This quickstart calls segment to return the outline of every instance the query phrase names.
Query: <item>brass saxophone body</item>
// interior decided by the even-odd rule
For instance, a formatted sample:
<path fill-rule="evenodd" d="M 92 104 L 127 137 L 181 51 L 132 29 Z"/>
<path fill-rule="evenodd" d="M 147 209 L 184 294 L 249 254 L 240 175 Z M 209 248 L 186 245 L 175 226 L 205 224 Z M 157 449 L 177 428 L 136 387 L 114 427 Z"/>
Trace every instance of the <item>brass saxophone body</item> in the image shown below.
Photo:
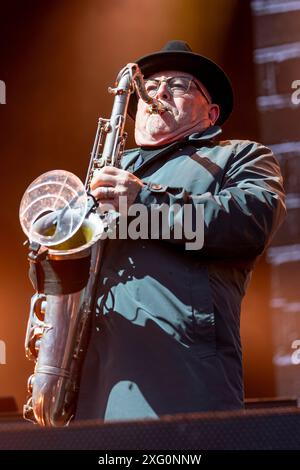
<path fill-rule="evenodd" d="M 33 246 L 29 258 L 33 270 L 37 270 L 37 265 L 43 260 L 50 263 L 88 263 L 88 281 L 77 289 L 73 287 L 70 292 L 46 292 L 44 288 L 38 288 L 32 299 L 25 341 L 26 356 L 35 362 L 35 369 L 28 381 L 29 398 L 24 407 L 24 418 L 45 426 L 63 426 L 68 424 L 75 414 L 80 382 L 80 376 L 88 342 L 91 315 L 94 304 L 103 248 L 101 238 L 105 225 L 96 211 L 96 206 L 92 204 L 86 213 L 82 224 L 71 237 L 58 244 L 47 244 L 47 238 L 52 239 L 48 232 L 44 243 L 35 243 L 32 229 L 24 228 L 24 220 L 33 209 L 35 203 L 28 199 L 33 193 L 30 186 L 23 196 L 20 211 L 20 219 L 23 228 Z M 84 190 L 88 195 L 91 180 L 96 170 L 107 165 L 119 167 L 121 158 L 125 145 L 126 135 L 124 128 L 130 94 L 135 91 L 149 106 L 150 112 L 157 113 L 163 112 L 164 108 L 160 102 L 148 96 L 144 86 L 143 77 L 137 64 L 129 64 L 120 71 L 114 87 L 108 90 L 115 96 L 110 119 L 99 118 L 97 130 L 85 183 Z M 38 226 L 41 215 L 30 215 L 34 222 L 32 226 Z M 37 185 L 39 191 L 48 184 L 42 183 Z M 57 223 L 56 230 L 60 229 Z"/>

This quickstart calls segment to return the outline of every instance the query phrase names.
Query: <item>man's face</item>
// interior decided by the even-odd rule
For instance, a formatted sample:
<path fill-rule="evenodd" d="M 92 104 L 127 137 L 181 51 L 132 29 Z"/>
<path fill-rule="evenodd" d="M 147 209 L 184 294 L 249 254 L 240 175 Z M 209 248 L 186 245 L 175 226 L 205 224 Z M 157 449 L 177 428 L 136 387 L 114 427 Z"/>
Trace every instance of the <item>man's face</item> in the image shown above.
<path fill-rule="evenodd" d="M 162 81 L 154 97 L 162 103 L 167 109 L 163 114 L 150 114 L 149 107 L 143 100 L 139 99 L 136 117 L 135 130 L 135 140 L 138 145 L 154 146 L 167 144 L 182 138 L 194 132 L 202 131 L 214 123 L 218 116 L 218 106 L 209 104 L 207 100 L 197 87 L 193 80 L 190 86 L 186 93 L 180 95 L 172 94 L 166 82 Z M 158 80 L 166 79 L 172 77 L 185 77 L 193 79 L 191 75 L 178 71 L 163 71 L 149 77 Z"/>

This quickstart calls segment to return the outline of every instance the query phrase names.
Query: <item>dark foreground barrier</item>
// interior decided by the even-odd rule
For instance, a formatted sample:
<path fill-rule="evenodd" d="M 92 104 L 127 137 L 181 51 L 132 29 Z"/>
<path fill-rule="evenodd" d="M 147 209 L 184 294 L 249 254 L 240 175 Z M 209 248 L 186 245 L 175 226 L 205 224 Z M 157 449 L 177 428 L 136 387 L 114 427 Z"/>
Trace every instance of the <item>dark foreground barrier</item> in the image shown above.
<path fill-rule="evenodd" d="M 116 450 L 155 450 L 159 449 L 170 450 L 276 450 L 300 450 L 300 410 L 295 407 L 273 407 L 264 409 L 248 409 L 244 411 L 190 414 L 163 417 L 159 420 L 151 420 L 124 422 L 113 422 L 104 424 L 98 421 L 76 422 L 65 428 L 45 429 L 38 426 L 12 420 L 7 417 L 0 420 L 0 450 L 20 449 L 43 450 L 95 450 L 99 451 Z"/>

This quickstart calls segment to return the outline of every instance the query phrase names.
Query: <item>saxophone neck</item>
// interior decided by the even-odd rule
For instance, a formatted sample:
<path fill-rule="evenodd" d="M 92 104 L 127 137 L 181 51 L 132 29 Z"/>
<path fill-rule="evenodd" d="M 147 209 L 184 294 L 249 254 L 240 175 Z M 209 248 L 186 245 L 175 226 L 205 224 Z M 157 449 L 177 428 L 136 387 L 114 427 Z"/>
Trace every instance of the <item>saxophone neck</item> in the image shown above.
<path fill-rule="evenodd" d="M 138 65 L 139 64 L 131 63 L 125 67 L 132 67 L 132 70 L 134 70 L 133 78 L 133 82 L 135 86 L 135 89 L 140 99 L 149 105 L 148 112 L 151 114 L 161 114 L 166 111 L 167 108 L 158 100 L 154 98 L 149 96 L 145 87 L 144 78 Z"/>

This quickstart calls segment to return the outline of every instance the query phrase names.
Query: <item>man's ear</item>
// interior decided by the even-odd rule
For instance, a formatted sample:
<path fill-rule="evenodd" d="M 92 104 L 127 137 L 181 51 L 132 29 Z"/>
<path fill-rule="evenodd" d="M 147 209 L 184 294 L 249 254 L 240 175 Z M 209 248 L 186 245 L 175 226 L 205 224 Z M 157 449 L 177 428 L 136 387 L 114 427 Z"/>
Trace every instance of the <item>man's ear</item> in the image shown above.
<path fill-rule="evenodd" d="M 218 118 L 220 114 L 220 110 L 218 105 L 216 104 L 211 104 L 209 110 L 209 117 L 211 121 L 211 124 L 214 125 Z"/>

